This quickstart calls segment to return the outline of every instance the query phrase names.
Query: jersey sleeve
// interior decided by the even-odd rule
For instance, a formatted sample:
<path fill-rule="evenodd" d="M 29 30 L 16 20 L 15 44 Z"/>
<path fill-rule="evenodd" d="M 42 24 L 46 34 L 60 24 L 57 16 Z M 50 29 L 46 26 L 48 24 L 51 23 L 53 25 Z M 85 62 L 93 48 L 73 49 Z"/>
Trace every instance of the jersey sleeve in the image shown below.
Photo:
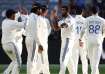
<path fill-rule="evenodd" d="M 34 26 L 36 26 L 35 35 L 35 40 L 38 45 L 41 45 L 40 39 L 39 34 L 40 36 L 40 22 L 41 20 L 39 16 L 36 21 L 36 25 Z"/>
<path fill-rule="evenodd" d="M 15 22 L 11 24 L 14 24 L 10 26 L 12 27 L 10 28 L 15 28 L 20 29 L 25 27 L 24 23 L 22 22 L 13 21 Z"/>
<path fill-rule="evenodd" d="M 61 27 L 61 24 L 65 23 L 63 22 L 65 21 L 61 20 L 58 22 L 58 26 Z"/>
<path fill-rule="evenodd" d="M 46 18 L 47 23 L 48 35 L 49 36 L 51 32 L 51 28 L 50 21 L 47 19 Z"/>
<path fill-rule="evenodd" d="M 103 39 L 105 36 L 105 19 L 103 22 L 103 28 L 102 26 L 103 30 L 102 28 Z"/>
<path fill-rule="evenodd" d="M 65 20 L 65 24 L 66 23 L 68 27 L 71 27 L 71 25 L 75 25 L 75 20 L 72 18 L 68 18 Z"/>

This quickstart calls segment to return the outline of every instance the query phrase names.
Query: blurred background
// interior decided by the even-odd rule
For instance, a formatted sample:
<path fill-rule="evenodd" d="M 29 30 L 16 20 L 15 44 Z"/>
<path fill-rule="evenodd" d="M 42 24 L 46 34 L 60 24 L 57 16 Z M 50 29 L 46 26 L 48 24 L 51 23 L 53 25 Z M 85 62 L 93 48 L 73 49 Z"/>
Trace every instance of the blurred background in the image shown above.
<path fill-rule="evenodd" d="M 85 7 L 87 12 L 89 12 L 88 9 L 88 7 L 94 4 L 98 5 L 100 9 L 100 11 L 99 15 L 104 18 L 105 18 L 105 0 L 0 0 L 0 39 L 2 35 L 1 25 L 2 21 L 5 17 L 5 12 L 8 8 L 12 8 L 16 10 L 20 7 L 22 7 L 26 10 L 27 10 L 29 14 L 31 7 L 34 2 L 38 2 L 42 4 L 48 5 L 49 14 L 50 12 L 53 8 L 57 8 L 58 12 L 58 16 L 60 14 L 59 11 L 60 11 L 60 7 L 63 5 L 68 5 L 69 9 L 70 9 L 70 13 L 73 15 L 75 15 L 75 9 L 74 9 L 76 5 L 84 8 Z M 61 44 L 60 31 L 54 32 L 56 31 L 52 31 L 49 37 L 48 42 L 48 55 L 50 64 L 59 64 L 59 60 L 60 50 Z M 2 45 L 0 43 L 0 64 L 6 64 L 10 63 L 11 60 L 9 59 L 2 49 Z M 27 53 L 25 45 L 25 37 L 23 36 L 24 37 L 23 44 L 22 60 L 24 64 L 26 63 L 27 59 Z M 105 64 L 105 59 L 104 61 L 105 55 L 103 55 L 101 59 L 100 63 Z M 103 50 L 105 53 L 105 39 L 103 42 Z M 87 13 L 83 16 L 85 17 L 89 16 L 89 13 Z M 79 63 L 81 63 L 80 61 Z"/>

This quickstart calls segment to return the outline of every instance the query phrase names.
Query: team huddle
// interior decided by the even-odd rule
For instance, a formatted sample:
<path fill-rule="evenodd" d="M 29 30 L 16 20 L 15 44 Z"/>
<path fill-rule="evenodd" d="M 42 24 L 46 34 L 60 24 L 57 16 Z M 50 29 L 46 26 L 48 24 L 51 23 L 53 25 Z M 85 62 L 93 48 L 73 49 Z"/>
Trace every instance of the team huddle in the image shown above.
<path fill-rule="evenodd" d="M 5 52 L 12 61 L 9 65 L 7 69 L 2 73 L 5 74 L 18 74 L 20 73 L 20 69 L 22 65 L 21 55 L 22 53 L 22 39 L 23 41 L 22 35 L 26 36 L 25 41 L 26 46 L 28 55 L 27 60 L 27 74 L 41 74 L 39 73 L 46 74 L 50 74 L 48 56 L 48 37 L 50 34 L 52 29 L 56 31 L 61 30 L 61 43 L 60 60 L 59 58 L 60 64 L 60 69 L 59 74 L 65 74 L 67 68 L 69 72 L 69 74 L 77 74 L 78 72 L 78 67 L 79 55 L 82 63 L 82 74 L 88 74 L 88 58 L 90 63 L 91 69 L 91 74 L 99 74 L 99 70 L 98 68 L 102 51 L 102 45 L 103 39 L 105 36 L 105 19 L 101 18 L 103 17 L 98 16 L 98 11 L 99 11 L 97 6 L 94 6 L 90 7 L 90 10 L 91 14 L 89 17 L 85 18 L 81 15 L 83 15 L 83 9 L 79 7 L 76 8 L 76 12 L 77 10 L 75 17 L 69 14 L 69 10 L 67 6 L 62 6 L 61 11 L 61 16 L 59 17 L 57 16 L 56 11 L 54 11 L 52 12 L 52 16 L 50 19 L 46 18 L 48 11 L 48 9 L 46 5 L 42 5 L 38 3 L 36 3 L 32 5 L 32 6 L 30 14 L 23 13 L 17 12 L 16 11 L 12 9 L 8 9 L 6 12 L 6 18 L 3 20 L 2 25 L 2 46 Z"/>

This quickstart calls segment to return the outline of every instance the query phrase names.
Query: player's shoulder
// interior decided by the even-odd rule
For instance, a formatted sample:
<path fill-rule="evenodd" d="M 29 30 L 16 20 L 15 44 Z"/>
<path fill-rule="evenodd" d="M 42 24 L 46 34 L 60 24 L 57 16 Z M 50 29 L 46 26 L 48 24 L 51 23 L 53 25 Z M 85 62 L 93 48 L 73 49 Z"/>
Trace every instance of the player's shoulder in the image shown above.
<path fill-rule="evenodd" d="M 29 16 L 30 17 L 34 15 L 34 13 L 30 13 Z"/>
<path fill-rule="evenodd" d="M 2 24 L 3 23 L 7 21 L 9 20 L 5 18 L 5 19 L 2 20 Z"/>
<path fill-rule="evenodd" d="M 70 15 L 68 15 L 67 19 L 72 23 L 76 22 L 74 17 Z"/>
<path fill-rule="evenodd" d="M 69 15 L 69 21 L 71 24 L 71 25 L 75 26 L 76 22 L 76 20 L 73 16 Z"/>
<path fill-rule="evenodd" d="M 50 22 L 48 18 L 45 17 L 46 22 Z"/>
<path fill-rule="evenodd" d="M 72 20 L 76 19 L 72 16 L 70 15 L 69 14 L 67 18 Z"/>
<path fill-rule="evenodd" d="M 94 18 L 95 19 L 103 20 L 105 19 L 97 15 L 92 15 L 86 18 L 86 20 L 87 20 L 91 19 L 90 20 Z"/>
<path fill-rule="evenodd" d="M 75 18 L 75 20 L 79 20 L 83 21 L 87 20 L 81 15 L 76 15 Z"/>
<path fill-rule="evenodd" d="M 18 23 L 19 22 L 15 20 L 5 19 L 4 19 L 2 23 L 2 25 L 9 25 L 7 26 L 13 25 L 17 25 Z"/>
<path fill-rule="evenodd" d="M 38 15 L 34 13 L 30 13 L 28 17 L 31 19 L 32 18 L 34 18 L 38 16 Z"/>
<path fill-rule="evenodd" d="M 105 19 L 99 16 L 98 17 L 99 19 L 103 21 L 105 21 Z"/>
<path fill-rule="evenodd" d="M 4 24 L 7 23 L 8 20 L 6 19 L 5 18 L 2 22 L 2 26 L 6 25 Z"/>
<path fill-rule="evenodd" d="M 92 18 L 92 16 L 88 16 L 87 18 L 86 16 L 86 20 L 88 20 Z"/>
<path fill-rule="evenodd" d="M 21 18 L 27 18 L 28 20 L 29 15 L 25 15 L 23 14 L 22 13 Z"/>
<path fill-rule="evenodd" d="M 41 21 L 41 23 L 43 19 L 44 21 L 44 19 L 40 14 L 38 17 L 37 15 L 37 20 Z"/>

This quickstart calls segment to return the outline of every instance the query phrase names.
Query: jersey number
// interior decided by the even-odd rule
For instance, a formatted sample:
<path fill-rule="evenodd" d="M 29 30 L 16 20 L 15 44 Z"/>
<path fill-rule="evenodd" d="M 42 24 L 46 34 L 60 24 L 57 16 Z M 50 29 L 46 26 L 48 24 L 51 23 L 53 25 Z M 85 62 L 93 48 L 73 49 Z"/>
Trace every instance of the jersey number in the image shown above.
<path fill-rule="evenodd" d="M 89 28 L 89 33 L 93 33 L 98 34 L 100 29 L 100 25 L 97 25 L 93 26 L 95 25 L 90 25 Z"/>
<path fill-rule="evenodd" d="M 76 28 L 76 32 L 78 35 L 81 31 L 82 27 L 81 26 L 77 26 Z"/>

